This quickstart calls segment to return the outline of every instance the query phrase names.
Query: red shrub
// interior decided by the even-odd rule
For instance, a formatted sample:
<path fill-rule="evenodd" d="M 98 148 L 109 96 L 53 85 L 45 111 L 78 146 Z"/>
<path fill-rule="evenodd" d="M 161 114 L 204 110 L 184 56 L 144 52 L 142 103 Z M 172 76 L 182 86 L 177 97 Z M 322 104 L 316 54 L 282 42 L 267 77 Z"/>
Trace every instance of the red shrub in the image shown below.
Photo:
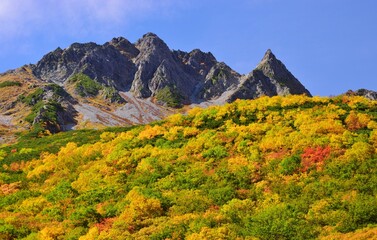
<path fill-rule="evenodd" d="M 114 218 L 107 218 L 103 219 L 100 223 L 96 223 L 95 226 L 98 228 L 99 232 L 106 231 L 110 229 L 111 228 L 114 221 Z"/>
<path fill-rule="evenodd" d="M 306 148 L 302 154 L 301 155 L 302 172 L 306 172 L 307 170 L 313 166 L 317 166 L 316 167 L 317 170 L 321 170 L 323 166 L 324 162 L 328 157 L 330 154 L 331 150 L 329 146 L 323 147 L 320 146 L 315 148 L 311 147 Z"/>

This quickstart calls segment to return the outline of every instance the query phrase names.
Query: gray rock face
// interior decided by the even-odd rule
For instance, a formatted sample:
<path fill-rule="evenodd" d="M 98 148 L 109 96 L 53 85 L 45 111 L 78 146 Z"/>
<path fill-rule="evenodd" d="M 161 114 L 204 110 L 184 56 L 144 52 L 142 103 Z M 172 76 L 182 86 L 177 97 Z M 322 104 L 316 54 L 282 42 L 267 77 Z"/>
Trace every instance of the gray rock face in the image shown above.
<path fill-rule="evenodd" d="M 73 125 L 77 124 L 75 118 L 78 113 L 73 106 L 76 102 L 64 89 L 56 85 L 51 84 L 43 87 L 43 94 L 39 100 L 41 100 L 43 104 L 41 108 L 39 108 L 33 121 L 33 125 L 40 123 L 43 124 L 45 129 L 50 131 L 51 133 L 55 133 L 66 130 L 64 126 Z M 51 118 L 51 115 L 55 116 L 55 118 Z"/>
<path fill-rule="evenodd" d="M 114 38 L 103 45 L 92 43 L 75 43 L 65 49 L 58 48 L 44 56 L 38 63 L 27 67 L 32 70 L 34 81 L 41 81 L 37 86 L 43 86 L 42 90 L 43 94 L 38 94 L 39 98 L 23 103 L 30 107 L 37 105 L 39 109 L 33 109 L 36 118 L 26 120 L 38 126 L 43 126 L 51 132 L 56 132 L 70 129 L 76 125 L 86 125 L 86 121 L 112 126 L 134 123 L 143 123 L 159 119 L 175 111 L 171 108 L 178 108 L 186 104 L 201 104 L 205 106 L 213 104 L 221 104 L 239 99 L 253 99 L 264 95 L 268 96 L 294 94 L 305 94 L 310 96 L 309 92 L 287 69 L 282 62 L 277 59 L 269 49 L 255 70 L 246 75 L 241 75 L 222 62 L 218 62 L 210 52 L 206 53 L 198 49 L 188 52 L 177 50 L 170 50 L 166 43 L 155 34 L 147 33 L 135 43 L 131 43 L 123 37 Z M 377 93 L 364 90 L 360 90 L 354 94 L 361 95 L 376 99 Z M 16 106 L 17 101 L 0 108 L 2 112 L 10 110 Z M 102 104 L 98 97 L 102 97 L 106 102 Z M 73 93 L 72 97 L 68 92 Z M 5 75 L 13 71 L 8 71 Z"/>
<path fill-rule="evenodd" d="M 372 100 L 377 100 L 377 92 L 375 91 L 364 89 L 359 89 L 355 91 L 349 90 L 344 94 L 351 96 L 362 96 Z"/>
<path fill-rule="evenodd" d="M 297 94 L 305 94 L 311 96 L 310 92 L 294 77 L 281 61 L 277 59 L 270 49 L 268 49 L 260 63 L 258 65 L 256 69 L 261 70 L 265 76 L 269 77 L 271 81 L 276 87 L 276 92 L 278 95 Z"/>
<path fill-rule="evenodd" d="M 263 58 L 256 68 L 256 69 L 247 75 L 240 78 L 240 83 L 238 89 L 234 91 L 234 92 L 228 100 L 228 102 L 234 101 L 236 98 L 243 99 L 251 99 L 263 96 L 288 95 L 291 94 L 304 94 L 311 96 L 310 92 L 293 76 L 281 61 L 277 59 L 270 49 L 268 49 Z"/>
<path fill-rule="evenodd" d="M 78 67 L 74 73 L 82 72 L 87 75 L 91 78 L 107 86 L 112 86 L 119 90 L 125 90 L 129 89 L 132 83 L 136 68 L 132 61 L 129 60 L 126 56 L 122 54 L 111 45 L 107 45 L 96 48 L 83 58 L 78 65 Z"/>
<path fill-rule="evenodd" d="M 181 97 L 185 103 L 189 103 L 189 100 L 194 90 L 198 80 L 196 76 L 192 72 L 185 68 L 180 60 L 156 34 L 149 33 L 144 35 L 141 39 L 139 39 L 135 45 L 140 52 L 138 56 L 134 60 L 135 63 L 138 69 L 135 75 L 131 90 L 137 97 L 147 98 L 148 97 L 154 97 L 159 91 L 167 86 L 175 90 Z"/>
<path fill-rule="evenodd" d="M 75 43 L 66 49 L 63 50 L 59 48 L 43 57 L 37 64 L 33 66 L 33 72 L 35 76 L 47 82 L 53 82 L 62 85 L 73 75 L 77 73 L 83 73 L 103 84 L 114 87 L 120 90 L 124 90 L 131 85 L 134 75 L 136 71 L 136 67 L 132 61 L 127 57 L 130 54 L 135 53 L 135 50 L 124 47 L 125 44 L 123 40 L 122 42 L 115 46 L 109 43 L 102 46 L 93 43 L 83 44 Z M 120 51 L 115 47 L 122 48 L 123 45 L 124 49 L 124 51 Z"/>
<path fill-rule="evenodd" d="M 240 84 L 234 92 L 227 101 L 231 102 L 237 99 L 252 99 L 257 98 L 261 96 L 271 96 L 278 95 L 276 90 L 276 86 L 271 82 L 271 79 L 264 75 L 262 71 L 258 70 L 254 70 L 249 74 L 241 78 Z"/>
<path fill-rule="evenodd" d="M 139 54 L 139 50 L 131 43 L 126 39 L 122 37 L 117 37 L 119 38 L 114 38 L 109 42 L 104 44 L 106 45 L 111 45 L 113 46 L 124 55 L 129 59 L 133 59 L 134 58 Z"/>
<path fill-rule="evenodd" d="M 224 92 L 228 89 L 232 87 L 237 86 L 241 75 L 234 71 L 228 66 L 224 63 L 216 63 L 209 71 L 205 78 L 202 93 L 199 97 L 203 99 L 207 100 L 218 97 Z"/>
<path fill-rule="evenodd" d="M 191 75 L 196 77 L 198 81 L 199 80 L 203 80 L 203 78 L 207 75 L 209 71 L 217 62 L 216 58 L 210 53 L 205 53 L 198 49 L 195 49 L 190 52 L 189 53 L 181 51 L 173 51 L 173 55 L 176 61 L 180 63 L 182 67 L 187 72 Z"/>
<path fill-rule="evenodd" d="M 138 69 L 135 75 L 131 90 L 137 97 L 148 98 L 146 97 L 154 96 L 159 87 L 163 88 L 167 85 L 176 85 L 178 80 L 185 78 L 184 72 L 181 72 L 173 58 L 173 56 L 167 45 L 156 35 L 152 33 L 147 33 L 140 39 L 139 39 L 135 45 L 140 52 L 138 56 L 134 60 L 135 63 Z M 183 76 L 178 77 L 180 74 Z"/>
<path fill-rule="evenodd" d="M 224 63 L 219 63 L 211 53 L 205 53 L 197 49 L 188 52 L 170 50 L 166 43 L 155 34 L 147 33 L 134 44 L 122 37 L 114 38 L 103 45 L 92 43 L 83 44 L 75 43 L 63 50 L 59 48 L 43 57 L 33 68 L 34 75 L 47 82 L 53 82 L 63 85 L 74 73 L 83 73 L 103 85 L 115 88 L 118 91 L 131 91 L 136 97 L 143 98 L 156 97 L 161 90 L 168 88 L 181 99 L 183 104 L 198 103 L 219 98 L 225 92 L 229 93 L 226 101 L 232 101 L 238 98 L 250 99 L 265 95 L 271 96 L 275 95 L 302 94 L 310 95 L 309 91 L 287 70 L 283 63 L 276 58 L 272 52 L 268 50 L 256 69 L 247 75 L 240 75 Z"/>
<path fill-rule="evenodd" d="M 53 82 L 58 84 L 62 84 L 66 79 L 74 73 L 82 59 L 95 48 L 100 47 L 94 43 L 89 43 L 85 44 L 73 43 L 69 48 L 62 50 L 61 48 L 57 48 L 55 51 L 51 52 L 46 55 L 35 65 L 33 65 L 33 72 L 35 76 L 47 82 Z"/>

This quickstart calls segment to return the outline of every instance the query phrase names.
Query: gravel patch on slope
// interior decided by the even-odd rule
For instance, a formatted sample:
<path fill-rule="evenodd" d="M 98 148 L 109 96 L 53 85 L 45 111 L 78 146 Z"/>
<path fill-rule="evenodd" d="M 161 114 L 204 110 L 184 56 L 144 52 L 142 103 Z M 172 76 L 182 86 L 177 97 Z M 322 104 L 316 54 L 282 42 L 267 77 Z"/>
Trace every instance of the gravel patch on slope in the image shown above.
<path fill-rule="evenodd" d="M 12 126 L 13 124 L 11 123 L 12 119 L 12 117 L 11 116 L 7 116 L 2 114 L 0 114 L 0 125 L 8 126 Z"/>
<path fill-rule="evenodd" d="M 126 124 L 127 122 L 126 120 L 108 112 L 106 112 L 96 107 L 83 103 L 81 103 L 73 106 L 82 116 L 84 118 L 82 119 L 84 122 L 87 121 L 94 123 L 100 123 L 109 126 L 117 126 Z"/>
<path fill-rule="evenodd" d="M 154 103 L 149 99 L 140 99 L 135 97 L 132 93 L 128 92 L 120 92 L 120 94 L 127 102 L 126 104 L 116 109 L 113 113 L 123 118 L 127 119 L 136 124 L 140 124 L 149 123 L 153 121 L 160 120 L 165 117 L 169 115 L 174 113 L 174 111 L 164 107 L 158 105 Z"/>

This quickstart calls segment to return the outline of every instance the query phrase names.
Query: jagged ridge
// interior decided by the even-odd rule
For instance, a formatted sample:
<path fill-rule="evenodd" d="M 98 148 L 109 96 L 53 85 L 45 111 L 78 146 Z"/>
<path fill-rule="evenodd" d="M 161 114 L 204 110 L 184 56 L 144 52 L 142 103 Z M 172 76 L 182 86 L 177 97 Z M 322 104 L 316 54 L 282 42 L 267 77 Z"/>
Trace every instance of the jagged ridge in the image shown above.
<path fill-rule="evenodd" d="M 253 98 L 263 95 L 310 94 L 308 90 L 288 71 L 282 62 L 277 59 L 269 49 L 257 68 L 248 75 L 242 76 L 224 63 L 219 63 L 211 53 L 205 53 L 197 49 L 190 52 L 176 51 L 171 51 L 164 41 L 155 34 L 147 33 L 134 44 L 121 37 L 114 39 L 103 45 L 98 45 L 94 43 L 80 44 L 76 43 L 64 50 L 59 48 L 43 57 L 33 68 L 33 73 L 39 78 L 45 81 L 52 81 L 59 84 L 64 84 L 68 78 L 76 73 L 83 73 L 103 84 L 114 87 L 119 91 L 130 90 L 136 96 L 140 98 L 154 97 L 161 90 L 167 87 L 176 92 L 181 96 L 184 104 L 188 104 L 211 100 L 220 97 L 225 91 L 233 90 L 234 94 L 226 101 L 231 101 L 237 98 Z"/>
<path fill-rule="evenodd" d="M 86 122 L 92 122 L 104 125 L 117 125 L 139 123 L 144 123 L 163 117 L 172 112 L 171 107 L 176 108 L 184 105 L 197 104 L 204 106 L 229 102 L 239 99 L 253 99 L 264 95 L 271 96 L 278 95 L 301 94 L 311 95 L 309 91 L 289 72 L 282 62 L 277 59 L 270 49 L 268 50 L 259 65 L 253 71 L 246 75 L 239 74 L 223 62 L 218 62 L 210 52 L 206 53 L 198 49 L 187 52 L 176 50 L 171 50 L 163 40 L 153 33 L 148 33 L 134 43 L 122 37 L 114 38 L 102 45 L 94 43 L 75 43 L 65 49 L 58 48 L 44 56 L 38 63 L 27 66 L 33 76 L 26 77 L 35 79 L 39 82 L 33 87 L 38 87 L 43 90 L 47 84 L 57 84 L 67 92 L 67 99 L 61 98 L 58 104 L 67 103 L 61 112 L 65 114 L 64 121 L 58 118 L 51 130 L 64 129 L 66 125 L 70 126 Z M 17 72 L 11 71 L 7 74 L 17 78 Z M 18 101 L 13 101 L 9 106 L 15 105 Z M 39 118 L 30 122 L 41 122 Z M 150 113 L 151 105 L 154 112 Z M 69 118 L 69 113 L 75 114 Z M 155 114 L 158 109 L 159 114 Z"/>

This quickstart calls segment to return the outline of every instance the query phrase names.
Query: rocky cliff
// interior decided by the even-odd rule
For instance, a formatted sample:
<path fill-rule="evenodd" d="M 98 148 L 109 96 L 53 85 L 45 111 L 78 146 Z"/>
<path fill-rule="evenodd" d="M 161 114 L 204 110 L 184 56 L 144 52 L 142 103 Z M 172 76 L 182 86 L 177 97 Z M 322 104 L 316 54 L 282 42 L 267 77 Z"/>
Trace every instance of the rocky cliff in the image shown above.
<path fill-rule="evenodd" d="M 183 104 L 189 104 L 193 102 L 200 102 L 210 100 L 218 97 L 231 88 L 234 92 L 229 101 L 239 98 L 253 98 L 263 95 L 310 94 L 308 90 L 288 71 L 282 62 L 277 59 L 272 52 L 268 50 L 257 68 L 244 77 L 240 75 L 224 63 L 220 62 L 210 53 L 205 53 L 197 49 L 190 52 L 176 51 L 170 50 L 166 43 L 156 35 L 152 33 L 147 33 L 134 44 L 123 38 L 115 38 L 102 46 L 92 43 L 82 44 L 76 43 L 63 50 L 59 48 L 43 57 L 38 63 L 32 66 L 34 75 L 47 82 L 52 82 L 62 85 L 74 74 L 83 73 L 103 85 L 113 87 L 119 91 L 131 91 L 136 97 L 143 98 L 156 97 L 161 89 L 167 89 L 179 97 Z"/>
<path fill-rule="evenodd" d="M 359 89 L 355 91 L 351 90 L 349 90 L 344 94 L 351 96 L 361 96 L 367 98 L 371 100 L 377 100 L 377 92 L 375 91 L 364 89 Z"/>
<path fill-rule="evenodd" d="M 310 92 L 289 72 L 282 62 L 277 59 L 269 49 L 256 68 L 246 75 L 241 75 L 222 62 L 218 62 L 210 52 L 206 53 L 198 49 L 188 52 L 171 50 L 163 40 L 153 33 L 147 33 L 134 44 L 122 37 L 115 38 L 102 45 L 94 43 L 75 43 L 65 49 L 58 48 L 44 56 L 38 63 L 24 67 L 30 69 L 32 79 L 37 79 L 38 85 L 44 94 L 42 98 L 44 104 L 53 101 L 59 104 L 57 121 L 57 125 L 78 124 L 85 122 L 95 122 L 107 125 L 115 125 L 147 122 L 164 116 L 185 105 L 206 103 L 211 104 L 219 104 L 233 101 L 239 98 L 244 99 L 250 99 L 265 95 L 269 96 L 295 94 L 305 94 L 310 96 Z M 67 94 L 56 99 L 47 86 L 53 84 L 58 86 Z M 32 123 L 40 122 L 45 108 L 40 108 Z M 54 126 L 54 132 L 64 127 Z M 70 117 L 68 113 L 76 114 Z"/>

